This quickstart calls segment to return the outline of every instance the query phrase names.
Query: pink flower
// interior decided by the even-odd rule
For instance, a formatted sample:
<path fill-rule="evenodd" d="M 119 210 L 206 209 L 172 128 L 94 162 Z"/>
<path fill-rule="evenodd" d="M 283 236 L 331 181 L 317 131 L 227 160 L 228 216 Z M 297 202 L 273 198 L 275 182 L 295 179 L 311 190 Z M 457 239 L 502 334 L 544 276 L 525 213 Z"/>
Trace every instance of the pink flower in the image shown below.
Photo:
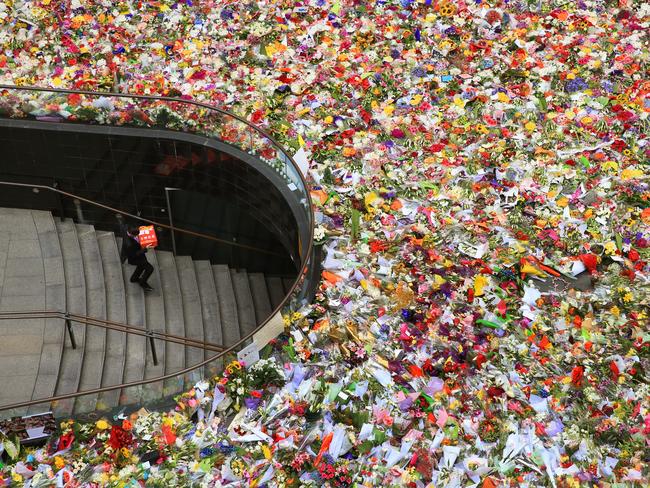
<path fill-rule="evenodd" d="M 392 426 L 393 422 L 393 418 L 392 417 L 387 410 L 383 408 L 380 408 L 375 410 L 375 417 L 378 424 L 383 424 L 388 427 Z"/>

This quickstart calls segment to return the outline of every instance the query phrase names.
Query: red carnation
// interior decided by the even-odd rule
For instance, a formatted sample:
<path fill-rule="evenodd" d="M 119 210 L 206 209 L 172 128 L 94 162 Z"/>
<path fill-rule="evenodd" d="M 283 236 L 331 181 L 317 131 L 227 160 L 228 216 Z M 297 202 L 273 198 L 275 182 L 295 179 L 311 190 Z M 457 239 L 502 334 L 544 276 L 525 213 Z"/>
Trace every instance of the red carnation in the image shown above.
<path fill-rule="evenodd" d="M 627 147 L 626 143 L 622 140 L 619 139 L 614 142 L 611 147 L 615 150 L 619 152 L 620 152 L 626 148 Z"/>
<path fill-rule="evenodd" d="M 132 434 L 124 429 L 118 425 L 113 425 L 110 434 L 107 444 L 115 450 L 117 450 L 130 445 L 132 441 Z"/>

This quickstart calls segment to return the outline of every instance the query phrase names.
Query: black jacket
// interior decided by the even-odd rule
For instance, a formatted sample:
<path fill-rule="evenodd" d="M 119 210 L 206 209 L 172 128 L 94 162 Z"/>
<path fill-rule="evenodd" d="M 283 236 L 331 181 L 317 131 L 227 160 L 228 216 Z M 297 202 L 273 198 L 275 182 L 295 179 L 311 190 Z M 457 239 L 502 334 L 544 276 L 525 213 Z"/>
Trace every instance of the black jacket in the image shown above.
<path fill-rule="evenodd" d="M 129 264 L 136 265 L 147 262 L 146 254 L 147 250 L 142 248 L 137 240 L 133 237 L 129 236 L 125 228 L 122 231 L 122 238 L 121 259 L 123 263 L 127 259 Z"/>

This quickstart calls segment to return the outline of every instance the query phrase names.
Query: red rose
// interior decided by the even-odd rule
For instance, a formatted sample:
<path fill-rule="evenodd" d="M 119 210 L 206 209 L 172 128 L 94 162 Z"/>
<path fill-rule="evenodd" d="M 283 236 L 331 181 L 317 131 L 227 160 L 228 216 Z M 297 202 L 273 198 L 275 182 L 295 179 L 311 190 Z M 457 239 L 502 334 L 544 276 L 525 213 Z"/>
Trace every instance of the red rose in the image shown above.
<path fill-rule="evenodd" d="M 635 262 L 639 259 L 640 255 L 639 254 L 635 249 L 631 249 L 628 253 L 628 255 L 629 259 L 633 262 Z"/>
<path fill-rule="evenodd" d="M 611 147 L 615 150 L 619 152 L 620 152 L 627 147 L 626 143 L 622 140 L 619 139 L 614 142 Z"/>
<path fill-rule="evenodd" d="M 494 386 L 487 388 L 487 393 L 489 397 L 499 397 L 503 395 L 505 393 L 503 389 L 499 387 Z"/>
<path fill-rule="evenodd" d="M 66 434 L 61 436 L 59 439 L 57 446 L 57 451 L 59 451 L 67 449 L 71 446 L 74 440 L 74 434 L 72 433 L 68 433 Z"/>

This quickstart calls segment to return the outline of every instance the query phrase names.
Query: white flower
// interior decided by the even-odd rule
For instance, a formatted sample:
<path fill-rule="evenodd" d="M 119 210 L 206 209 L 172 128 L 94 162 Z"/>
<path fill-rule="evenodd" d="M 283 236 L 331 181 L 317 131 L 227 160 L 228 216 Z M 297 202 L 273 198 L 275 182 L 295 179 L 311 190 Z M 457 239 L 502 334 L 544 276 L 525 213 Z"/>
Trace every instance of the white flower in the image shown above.
<path fill-rule="evenodd" d="M 314 238 L 316 241 L 320 241 L 324 239 L 326 234 L 325 232 L 325 228 L 323 226 L 319 226 L 314 229 Z"/>

